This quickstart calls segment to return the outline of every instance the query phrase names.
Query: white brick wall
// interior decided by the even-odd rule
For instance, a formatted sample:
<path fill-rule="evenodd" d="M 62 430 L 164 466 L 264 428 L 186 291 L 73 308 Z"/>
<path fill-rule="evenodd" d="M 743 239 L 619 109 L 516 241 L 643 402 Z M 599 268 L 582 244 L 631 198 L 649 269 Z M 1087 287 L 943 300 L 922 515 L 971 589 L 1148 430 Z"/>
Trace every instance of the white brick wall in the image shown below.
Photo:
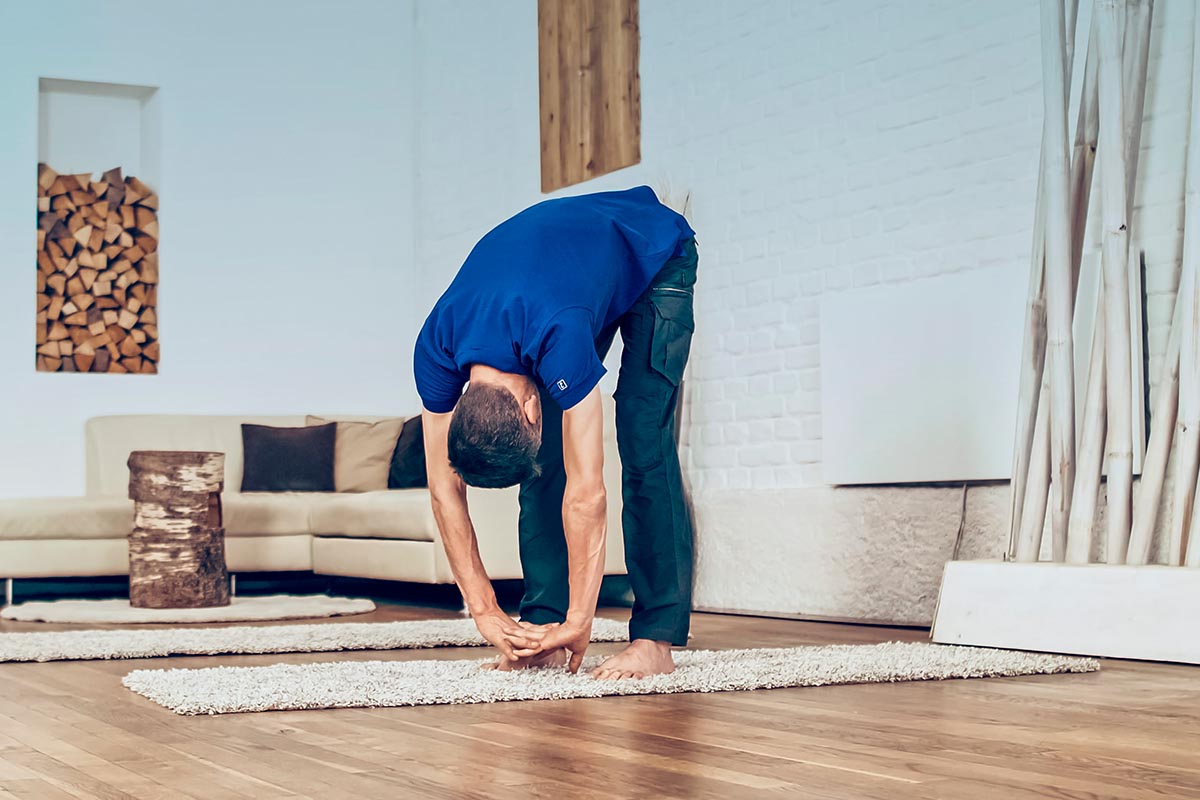
<path fill-rule="evenodd" d="M 689 390 L 690 423 L 685 445 L 691 482 L 699 489 L 793 488 L 821 484 L 818 301 L 823 293 L 1000 264 L 1027 271 L 1040 132 L 1041 102 L 1038 2 L 904 0 L 708 2 L 656 1 L 642 4 L 643 164 L 568 190 L 574 192 L 669 182 L 674 194 L 690 188 L 702 260 Z M 435 299 L 476 239 L 502 218 L 539 199 L 535 4 L 464 4 L 418 2 L 418 40 L 421 44 L 417 253 L 430 282 L 422 289 L 426 305 Z M 1157 375 L 1176 280 L 1192 4 L 1186 0 L 1158 0 L 1137 221 L 1148 264 L 1151 379 Z"/>

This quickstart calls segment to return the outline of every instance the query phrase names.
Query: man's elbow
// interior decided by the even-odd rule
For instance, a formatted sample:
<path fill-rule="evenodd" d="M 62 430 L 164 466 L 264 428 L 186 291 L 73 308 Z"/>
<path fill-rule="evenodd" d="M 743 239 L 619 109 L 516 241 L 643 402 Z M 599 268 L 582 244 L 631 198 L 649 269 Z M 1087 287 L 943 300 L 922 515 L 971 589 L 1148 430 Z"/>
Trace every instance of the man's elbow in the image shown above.
<path fill-rule="evenodd" d="M 604 483 L 600 481 L 589 485 L 578 487 L 569 487 L 564 497 L 565 512 L 582 517 L 591 517 L 604 516 L 607 512 L 607 493 Z"/>
<path fill-rule="evenodd" d="M 465 497 L 465 485 L 460 481 L 447 480 L 440 482 L 429 482 L 429 489 L 432 506 L 437 511 L 452 505 L 460 505 Z"/>

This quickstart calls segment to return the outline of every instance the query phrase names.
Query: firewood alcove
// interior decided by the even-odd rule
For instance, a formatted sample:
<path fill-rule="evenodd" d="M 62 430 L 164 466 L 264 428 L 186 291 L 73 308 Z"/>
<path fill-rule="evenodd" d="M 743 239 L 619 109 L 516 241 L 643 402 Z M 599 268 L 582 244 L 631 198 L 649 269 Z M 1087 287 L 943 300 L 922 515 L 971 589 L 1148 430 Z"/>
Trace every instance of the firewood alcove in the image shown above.
<path fill-rule="evenodd" d="M 157 314 L 158 256 L 158 195 L 134 176 L 123 176 L 120 167 L 108 170 L 97 180 L 90 174 L 60 174 L 44 163 L 38 165 L 38 187 L 36 369 L 43 372 L 156 373 L 160 357 Z"/>

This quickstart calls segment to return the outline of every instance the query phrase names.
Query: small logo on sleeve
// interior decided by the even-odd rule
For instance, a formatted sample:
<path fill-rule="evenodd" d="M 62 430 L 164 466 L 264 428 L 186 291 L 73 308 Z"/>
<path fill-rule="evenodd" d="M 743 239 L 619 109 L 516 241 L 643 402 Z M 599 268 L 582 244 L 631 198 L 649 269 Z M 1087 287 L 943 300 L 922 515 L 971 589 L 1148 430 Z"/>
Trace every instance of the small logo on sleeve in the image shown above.
<path fill-rule="evenodd" d="M 568 383 L 564 380 L 561 379 L 557 381 L 557 386 L 560 390 L 565 391 L 568 387 Z"/>

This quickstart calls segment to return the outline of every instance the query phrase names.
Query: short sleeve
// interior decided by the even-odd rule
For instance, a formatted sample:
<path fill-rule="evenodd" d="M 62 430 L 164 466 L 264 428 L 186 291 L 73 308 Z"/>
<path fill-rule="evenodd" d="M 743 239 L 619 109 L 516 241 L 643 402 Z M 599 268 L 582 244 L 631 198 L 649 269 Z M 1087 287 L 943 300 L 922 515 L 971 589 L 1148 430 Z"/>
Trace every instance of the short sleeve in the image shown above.
<path fill-rule="evenodd" d="M 563 410 L 568 410 L 584 399 L 599 382 L 606 371 L 596 352 L 591 313 L 584 308 L 567 308 L 555 315 L 544 331 L 535 372 L 543 386 Z"/>
<path fill-rule="evenodd" d="M 414 349 L 414 380 L 424 408 L 433 413 L 447 413 L 453 410 L 460 396 L 467 379 L 450 358 L 430 347 L 423 338 L 419 338 Z"/>

